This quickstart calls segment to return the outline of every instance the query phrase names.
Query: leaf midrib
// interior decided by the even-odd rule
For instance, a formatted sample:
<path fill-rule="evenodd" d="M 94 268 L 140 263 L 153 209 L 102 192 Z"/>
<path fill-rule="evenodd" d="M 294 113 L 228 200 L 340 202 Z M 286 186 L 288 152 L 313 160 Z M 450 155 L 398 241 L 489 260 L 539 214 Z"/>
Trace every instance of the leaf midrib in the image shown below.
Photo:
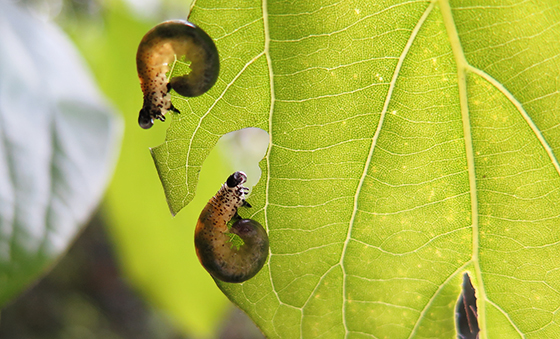
<path fill-rule="evenodd" d="M 264 48 L 263 52 L 266 58 L 269 75 L 270 97 L 270 104 L 268 124 L 269 143 L 265 157 L 266 161 L 267 173 L 265 189 L 265 203 L 263 208 L 264 214 L 265 229 L 267 233 L 270 233 L 268 210 L 269 202 L 269 190 L 271 177 L 270 158 L 271 150 L 273 146 L 273 142 L 272 121 L 275 103 L 274 74 L 272 67 L 272 61 L 270 53 L 270 36 L 268 12 L 268 0 L 262 0 L 262 10 L 264 34 Z M 271 288 L 278 302 L 282 305 L 282 302 L 275 287 L 271 269 L 272 247 L 269 247 L 269 259 L 267 260 L 267 264 L 269 279 L 271 284 Z"/>
<path fill-rule="evenodd" d="M 451 9 L 448 0 L 439 0 L 443 18 L 457 66 L 460 103 L 462 115 L 467 163 L 468 169 L 471 200 L 471 214 L 473 231 L 472 236 L 472 257 L 470 261 L 474 264 L 476 280 L 478 281 L 477 292 L 477 300 L 478 318 L 481 338 L 485 339 L 487 334 L 486 321 L 486 302 L 492 305 L 502 313 L 521 337 L 525 337 L 523 333 L 504 310 L 488 298 L 485 292 L 484 283 L 480 266 L 479 255 L 480 248 L 479 243 L 478 204 L 475 165 L 474 160 L 474 150 L 469 115 L 468 98 L 466 78 L 468 72 L 478 75 L 487 81 L 511 102 L 526 122 L 545 150 L 556 171 L 560 175 L 560 167 L 558 161 L 555 157 L 551 148 L 538 128 L 518 100 L 498 81 L 484 71 L 474 67 L 467 62 L 454 21 Z"/>
<path fill-rule="evenodd" d="M 477 288 L 477 309 L 480 332 L 480 339 L 486 339 L 486 320 L 485 309 L 486 297 L 479 259 L 479 240 L 478 205 L 477 190 L 473 143 L 471 129 L 469 113 L 466 77 L 466 73 L 468 65 L 454 21 L 451 9 L 448 0 L 438 0 L 444 23 L 455 60 L 457 68 L 457 77 L 459 94 L 459 98 L 462 120 L 468 173 L 471 208 L 472 236 L 472 256 L 470 261 L 474 264 L 475 275 L 478 283 Z"/>

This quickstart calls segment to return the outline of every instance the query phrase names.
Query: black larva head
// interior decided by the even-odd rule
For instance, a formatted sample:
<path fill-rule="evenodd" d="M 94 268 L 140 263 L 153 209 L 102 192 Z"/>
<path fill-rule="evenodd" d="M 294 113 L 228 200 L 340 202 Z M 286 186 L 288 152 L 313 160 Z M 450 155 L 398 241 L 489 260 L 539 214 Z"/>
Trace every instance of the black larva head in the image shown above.
<path fill-rule="evenodd" d="M 146 129 L 148 129 L 152 127 L 153 125 L 153 120 L 149 113 L 144 108 L 140 110 L 139 119 L 138 117 L 138 122 L 141 128 Z"/>
<path fill-rule="evenodd" d="M 237 171 L 228 177 L 226 183 L 228 187 L 233 188 L 246 182 L 247 181 L 247 177 L 245 173 L 240 171 Z"/>

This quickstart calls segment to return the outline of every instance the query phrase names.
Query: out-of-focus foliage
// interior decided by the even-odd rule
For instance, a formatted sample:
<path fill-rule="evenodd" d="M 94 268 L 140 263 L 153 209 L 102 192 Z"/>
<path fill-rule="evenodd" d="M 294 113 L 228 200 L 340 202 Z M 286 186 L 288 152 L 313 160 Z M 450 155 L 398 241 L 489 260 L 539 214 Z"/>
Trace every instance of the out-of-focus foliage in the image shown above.
<path fill-rule="evenodd" d="M 181 334 L 181 329 L 171 326 L 165 313 L 152 307 L 136 293 L 130 287 L 122 277 L 114 259 L 114 252 L 105 232 L 102 213 L 98 213 L 80 234 L 69 250 L 48 274 L 42 278 L 13 302 L 2 308 L 0 323 L 0 338 L 5 339 L 171 339 L 190 338 Z"/>
<path fill-rule="evenodd" d="M 198 215 L 207 201 L 217 190 L 227 176 L 228 168 L 223 166 L 218 155 L 207 164 L 208 171 L 203 171 L 204 182 L 200 186 L 199 197 L 190 207 L 175 217 L 171 216 L 148 148 L 163 141 L 168 123 L 157 122 L 151 130 L 142 130 L 136 121 L 143 100 L 136 69 L 135 57 L 139 41 L 148 30 L 158 22 L 152 21 L 148 22 L 135 18 L 124 6 L 114 4 L 105 9 L 102 25 L 94 22 L 88 26 L 81 22 L 79 26 L 66 26 L 92 67 L 101 87 L 123 114 L 126 128 L 120 157 L 112 183 L 107 193 L 106 204 L 109 229 L 124 269 L 131 282 L 156 306 L 171 313 L 177 322 L 186 332 L 209 337 L 214 334 L 223 318 L 229 303 L 206 272 L 200 265 L 195 254 L 193 241 L 194 229 Z"/>
<path fill-rule="evenodd" d="M 199 336 L 213 336 L 220 327 L 229 304 L 214 282 L 198 263 L 193 246 L 194 225 L 201 209 L 217 190 L 232 169 L 232 165 L 226 165 L 218 152 L 208 160 L 207 170 L 203 171 L 200 198 L 192 204 L 191 212 L 187 210 L 176 218 L 172 218 L 165 200 L 148 148 L 164 141 L 166 124 L 158 124 L 148 132 L 139 128 L 136 121 L 142 98 L 136 71 L 135 58 L 136 49 L 141 38 L 157 21 L 138 18 L 128 7 L 117 1 L 102 4 L 91 1 L 82 2 L 26 1 L 44 19 L 59 13 L 58 20 L 72 37 L 93 69 L 100 86 L 125 116 L 126 130 L 124 146 L 113 183 L 107 195 L 106 207 L 110 232 L 118 250 L 122 264 L 131 282 L 156 305 L 172 314 L 183 331 Z M 15 93 L 14 97 L 26 99 L 25 103 L 8 106 L 11 102 L 2 99 L 2 108 L 8 107 L 3 125 L 10 126 L 12 130 L 1 129 L 7 133 L 6 141 L 16 132 L 23 138 L 28 136 L 21 132 L 23 127 L 35 126 L 53 129 L 54 137 L 64 138 L 61 153 L 67 148 L 82 146 L 79 142 L 58 135 L 58 127 L 49 126 L 48 116 L 37 118 L 43 111 L 54 108 L 59 109 L 56 105 L 45 104 L 42 110 L 34 106 L 44 104 L 42 99 L 31 103 L 20 88 L 2 94 Z M 50 78 L 70 86 L 62 96 L 63 100 L 87 97 L 89 88 L 83 89 L 80 70 L 73 72 L 74 79 L 64 72 Z M 0 70 L 7 72 L 3 79 L 4 87 L 17 85 L 30 78 L 31 63 L 26 65 L 28 69 L 10 68 L 12 59 L 6 59 Z M 58 231 L 57 235 L 64 244 L 55 251 L 63 250 L 78 228 L 59 230 L 53 227 L 42 232 L 49 237 L 43 242 L 44 250 L 51 250 L 52 231 Z M 5 288 L 1 291 L 7 297 L 25 286 L 20 278 L 29 281 L 30 277 L 17 277 L 17 270 L 9 269 L 1 283 L 9 283 L 14 289 Z M 110 140 L 90 145 L 89 151 L 97 157 L 99 147 L 118 151 L 119 143 Z M 35 79 L 35 91 L 47 75 L 58 70 L 54 66 L 40 69 L 39 65 L 32 65 L 38 69 Z M 106 176 L 108 163 L 99 158 L 94 165 L 88 164 L 90 170 L 100 177 Z M 37 42 L 32 34 L 28 34 L 26 43 L 42 52 L 54 50 L 43 41 Z M 13 44 L 5 43 L 0 48 L 25 61 L 24 55 Z M 84 177 L 80 183 L 94 185 L 98 197 L 104 187 L 96 178 Z M 98 128 L 95 111 L 83 120 L 90 128 Z M 89 134 L 73 125 L 74 132 L 78 133 L 82 143 L 91 142 Z M 109 125 L 97 131 L 101 137 L 113 134 L 113 128 Z M 54 258 L 54 255 L 37 263 L 34 275 Z M 22 28 L 18 34 L 26 34 L 33 26 L 21 19 Z M 34 99 L 46 98 L 50 92 L 34 93 Z M 57 93 L 64 92 L 57 87 L 44 85 Z M 26 240 L 20 231 L 14 241 Z M 36 146 L 41 150 L 50 143 L 44 142 Z M 69 62 L 65 70 L 74 71 L 73 64 Z M 165 13 L 171 6 L 162 5 L 160 10 Z M 189 4 L 183 3 L 183 13 L 188 12 Z M 8 143 L 6 147 L 9 156 L 14 152 Z M 63 108 L 70 103 L 62 100 L 58 103 Z M 66 177 L 72 179 L 81 172 L 77 171 Z M 60 64 L 66 61 L 65 56 L 58 55 Z M 4 233 L 8 233 L 7 223 L 2 223 Z M 6 29 L 8 21 L 3 21 L 0 28 Z M 9 185 L 2 185 L 3 193 L 8 191 Z M 10 206 L 7 202 L 1 206 L 7 211 Z M 34 160 L 40 165 L 44 155 Z M 36 35 L 42 38 L 50 30 Z M 36 171 L 42 166 L 29 166 Z M 22 115 L 21 110 L 32 110 Z M 52 168 L 58 170 L 56 161 Z M 9 241 L 9 237 L 3 239 L 5 244 Z M 258 169 L 253 178 L 258 177 Z M 15 175 L 25 175 L 24 171 Z M 90 199 L 86 194 L 82 199 Z M 21 72 L 15 75 L 8 72 Z M 75 214 L 83 213 L 76 209 Z"/>
<path fill-rule="evenodd" d="M 65 35 L 53 24 L 42 22 L 10 3 L 3 0 L 0 4 L 0 305 L 4 304 L 41 275 L 67 248 L 99 203 L 113 168 L 115 158 L 120 148 L 120 123 L 99 93 L 80 57 Z"/>

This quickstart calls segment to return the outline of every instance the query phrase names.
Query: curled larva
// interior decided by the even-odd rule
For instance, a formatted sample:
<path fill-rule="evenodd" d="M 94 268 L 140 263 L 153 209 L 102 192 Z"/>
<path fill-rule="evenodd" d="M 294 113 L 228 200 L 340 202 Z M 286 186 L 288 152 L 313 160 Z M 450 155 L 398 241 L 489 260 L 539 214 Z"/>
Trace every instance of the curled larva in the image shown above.
<path fill-rule="evenodd" d="M 246 205 L 244 197 L 248 190 L 243 184 L 247 178 L 244 173 L 239 171 L 232 174 L 222 186 L 216 195 L 211 198 L 199 216 L 195 232 L 195 246 L 197 255 L 204 268 L 215 278 L 226 282 L 239 283 L 248 280 L 258 273 L 266 261 L 269 249 L 269 243 L 267 234 L 262 225 L 251 219 L 241 219 L 236 212 L 241 205 Z M 238 235 L 243 240 L 244 244 L 238 247 L 231 243 L 231 233 Z M 228 223 L 232 219 L 236 220 L 228 230 Z"/>
<path fill-rule="evenodd" d="M 150 128 L 153 124 L 154 119 L 165 121 L 164 115 L 168 110 L 179 112 L 171 103 L 169 92 L 172 88 L 181 96 L 192 97 L 198 96 L 209 90 L 216 82 L 219 71 L 219 58 L 217 49 L 213 41 L 202 29 L 187 21 L 179 20 L 172 20 L 159 24 L 149 31 L 140 42 L 137 53 L 137 69 L 144 97 L 143 106 L 140 112 L 138 121 L 140 126 L 145 129 Z M 183 58 L 190 63 L 191 71 L 187 74 L 171 78 L 168 83 L 166 73 L 174 60 Z"/>

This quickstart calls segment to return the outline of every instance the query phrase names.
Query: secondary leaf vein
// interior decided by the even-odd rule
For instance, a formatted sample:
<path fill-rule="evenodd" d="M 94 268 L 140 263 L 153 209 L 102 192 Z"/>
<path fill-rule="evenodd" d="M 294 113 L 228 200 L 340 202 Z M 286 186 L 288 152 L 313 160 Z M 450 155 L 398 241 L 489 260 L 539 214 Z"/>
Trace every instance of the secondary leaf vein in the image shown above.
<path fill-rule="evenodd" d="M 383 124 L 399 74 L 405 59 L 422 26 L 433 9 L 436 3 L 432 1 L 422 15 L 412 32 L 400 56 L 394 71 L 385 100 L 378 125 L 372 138 L 370 147 L 363 171 L 354 196 L 354 201 L 352 214 L 350 219 L 346 238 L 344 244 L 339 263 L 341 267 L 343 276 L 342 311 L 342 319 L 345 332 L 345 338 L 349 333 L 346 317 L 347 295 L 346 287 L 347 277 L 344 260 L 348 246 L 352 237 L 352 231 L 358 210 L 358 200 L 370 166 L 373 155 Z"/>

